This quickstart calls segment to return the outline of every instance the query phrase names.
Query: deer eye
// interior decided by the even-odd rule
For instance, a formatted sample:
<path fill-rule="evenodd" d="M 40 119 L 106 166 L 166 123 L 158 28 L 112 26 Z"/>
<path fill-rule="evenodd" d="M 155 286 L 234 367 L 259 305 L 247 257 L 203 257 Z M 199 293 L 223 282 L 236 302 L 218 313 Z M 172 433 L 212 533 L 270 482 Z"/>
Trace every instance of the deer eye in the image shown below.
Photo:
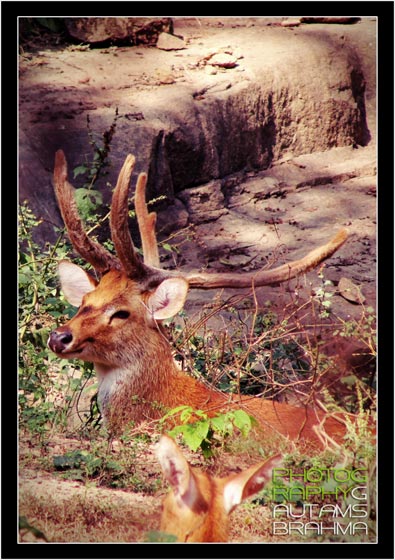
<path fill-rule="evenodd" d="M 130 313 L 128 311 L 124 310 L 120 310 L 116 312 L 111 316 L 111 320 L 114 319 L 127 319 L 130 315 Z"/>

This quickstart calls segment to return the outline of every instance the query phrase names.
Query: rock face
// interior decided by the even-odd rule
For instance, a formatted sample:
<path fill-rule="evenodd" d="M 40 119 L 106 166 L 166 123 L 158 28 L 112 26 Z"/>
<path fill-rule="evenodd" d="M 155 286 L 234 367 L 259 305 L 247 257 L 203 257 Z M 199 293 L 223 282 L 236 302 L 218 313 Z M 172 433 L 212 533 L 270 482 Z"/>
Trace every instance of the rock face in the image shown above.
<path fill-rule="evenodd" d="M 161 32 L 171 32 L 172 28 L 172 22 L 171 18 L 165 18 L 157 19 L 147 18 L 107 17 L 101 18 L 66 18 L 65 23 L 69 34 L 74 38 L 80 41 L 92 44 L 98 43 L 102 43 L 110 41 L 114 43 L 127 41 L 130 44 L 134 45 L 142 43 L 152 45 L 156 44 L 158 37 Z"/>
<path fill-rule="evenodd" d="M 221 203 L 216 181 L 238 172 L 266 169 L 281 158 L 321 152 L 336 147 L 368 144 L 370 136 L 366 119 L 365 96 L 365 77 L 358 52 L 351 40 L 344 41 L 344 33 L 358 26 L 329 26 L 335 36 L 311 26 L 295 29 L 242 26 L 238 29 L 210 29 L 206 31 L 196 23 L 197 38 L 189 38 L 183 51 L 162 51 L 158 49 L 129 47 L 86 51 L 68 50 L 40 53 L 40 61 L 32 59 L 21 66 L 20 95 L 20 200 L 29 199 L 33 210 L 46 221 L 42 227 L 42 240 L 53 240 L 52 224 L 62 225 L 53 193 L 52 174 L 55 150 L 62 148 L 68 160 L 71 180 L 76 187 L 83 185 L 82 177 L 73 178 L 73 169 L 92 159 L 87 119 L 96 138 L 103 137 L 113 124 L 116 107 L 118 111 L 116 130 L 111 142 L 110 167 L 97 186 L 103 193 L 105 203 L 109 202 L 111 191 L 105 184 L 115 185 L 117 175 L 127 153 L 133 153 L 137 156 L 136 173 L 149 170 L 148 193 L 150 197 L 164 195 L 171 206 L 182 191 L 209 183 L 214 186 L 216 207 Z M 227 50 L 230 32 L 239 53 L 236 67 L 219 67 L 216 75 L 207 75 L 200 61 L 212 58 L 213 45 L 220 52 Z M 139 18 L 114 18 L 117 30 L 121 19 L 134 26 Z M 192 193 L 182 200 L 196 214 Z M 92 29 L 97 41 L 105 37 Z M 171 80 L 160 79 L 164 74 L 171 75 Z M 97 18 L 92 18 L 92 27 L 97 26 Z M 179 35 L 188 36 L 181 28 Z M 118 37 L 125 33 L 119 28 Z"/>
<path fill-rule="evenodd" d="M 225 199 L 221 189 L 221 181 L 212 181 L 200 187 L 186 189 L 180 193 L 179 197 L 185 204 L 191 221 L 195 224 L 208 222 L 218 218 L 228 212 L 225 206 Z"/>

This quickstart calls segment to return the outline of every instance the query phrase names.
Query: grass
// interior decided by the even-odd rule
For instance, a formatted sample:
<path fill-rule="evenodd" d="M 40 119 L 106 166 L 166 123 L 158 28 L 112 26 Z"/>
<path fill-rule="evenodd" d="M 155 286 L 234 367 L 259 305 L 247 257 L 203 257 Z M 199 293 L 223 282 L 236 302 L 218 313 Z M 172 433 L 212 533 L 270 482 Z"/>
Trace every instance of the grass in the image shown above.
<path fill-rule="evenodd" d="M 120 543 L 125 542 L 141 542 L 146 531 L 155 529 L 159 524 L 160 511 L 157 506 L 156 500 L 145 497 L 138 502 L 133 495 L 125 492 L 110 492 L 82 486 L 78 491 L 76 485 L 69 482 L 62 481 L 56 485 L 47 486 L 47 493 L 41 493 L 37 487 L 25 488 L 21 491 L 20 502 L 20 514 L 26 517 L 32 526 L 40 527 L 48 542 L 54 543 L 59 542 L 67 543 L 106 542 Z M 33 540 L 31 530 L 22 534 L 22 542 Z M 49 489 L 56 493 L 56 498 L 52 497 L 49 493 Z"/>

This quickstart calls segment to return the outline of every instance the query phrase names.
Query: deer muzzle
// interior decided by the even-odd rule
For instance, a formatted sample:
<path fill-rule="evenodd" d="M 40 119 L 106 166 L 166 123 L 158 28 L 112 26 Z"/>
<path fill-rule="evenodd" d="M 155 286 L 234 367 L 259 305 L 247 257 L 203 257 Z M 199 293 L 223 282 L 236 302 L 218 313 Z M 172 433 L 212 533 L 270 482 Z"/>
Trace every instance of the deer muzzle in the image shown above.
<path fill-rule="evenodd" d="M 60 329 L 51 332 L 48 342 L 48 346 L 53 352 L 57 354 L 61 354 L 66 351 L 70 344 L 73 340 L 72 334 L 70 330 L 60 330 Z"/>

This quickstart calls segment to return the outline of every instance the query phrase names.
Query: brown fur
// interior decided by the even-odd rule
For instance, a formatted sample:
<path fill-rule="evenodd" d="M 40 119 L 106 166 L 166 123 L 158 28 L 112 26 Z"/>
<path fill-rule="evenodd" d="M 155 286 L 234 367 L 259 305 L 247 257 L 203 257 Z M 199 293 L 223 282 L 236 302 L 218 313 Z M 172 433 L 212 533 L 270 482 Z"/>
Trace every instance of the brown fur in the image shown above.
<path fill-rule="evenodd" d="M 211 478 L 206 474 L 191 468 L 193 478 L 199 490 L 198 498 L 191 508 L 185 508 L 181 510 L 177 503 L 173 492 L 169 493 L 164 500 L 162 514 L 160 530 L 171 535 L 175 535 L 180 542 L 225 542 L 228 540 L 229 524 L 229 518 L 224 509 L 221 503 L 221 498 L 223 494 L 223 488 L 225 479 Z"/>

